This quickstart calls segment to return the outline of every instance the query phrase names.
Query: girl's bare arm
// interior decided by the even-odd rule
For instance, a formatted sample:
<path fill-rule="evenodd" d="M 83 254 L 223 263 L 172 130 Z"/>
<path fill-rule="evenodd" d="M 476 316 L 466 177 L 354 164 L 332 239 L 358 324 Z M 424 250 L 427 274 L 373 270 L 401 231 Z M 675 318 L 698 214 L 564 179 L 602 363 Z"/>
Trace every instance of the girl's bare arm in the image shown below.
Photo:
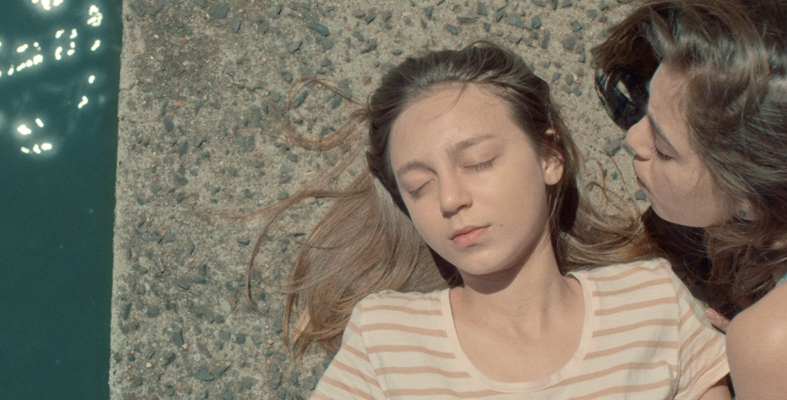
<path fill-rule="evenodd" d="M 769 294 L 734 318 L 727 330 L 727 351 L 732 380 L 738 400 L 755 400 L 784 399 L 787 392 L 787 306 L 787 285 L 783 285 L 773 290 Z"/>

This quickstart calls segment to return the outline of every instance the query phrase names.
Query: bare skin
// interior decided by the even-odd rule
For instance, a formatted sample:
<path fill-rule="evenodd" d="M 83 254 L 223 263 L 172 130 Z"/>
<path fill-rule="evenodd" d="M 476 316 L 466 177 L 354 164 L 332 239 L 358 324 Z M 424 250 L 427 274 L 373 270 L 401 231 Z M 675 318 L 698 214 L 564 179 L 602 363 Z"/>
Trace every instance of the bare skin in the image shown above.
<path fill-rule="evenodd" d="M 728 358 L 738 399 L 782 399 L 787 391 L 787 384 L 784 380 L 784 372 L 787 367 L 787 363 L 784 358 L 787 353 L 787 313 L 783 305 L 787 302 L 787 286 L 782 285 L 769 293 L 762 299 L 742 312 L 732 321 L 711 308 L 706 313 L 714 326 L 727 333 Z M 784 273 L 784 269 L 774 277 L 777 281 Z"/>
<path fill-rule="evenodd" d="M 743 400 L 756 399 L 761 400 L 774 399 L 784 399 L 787 392 L 787 335 L 787 295 L 787 285 L 782 285 L 772 291 L 762 299 L 736 316 L 727 328 L 727 348 L 730 367 L 737 398 Z"/>

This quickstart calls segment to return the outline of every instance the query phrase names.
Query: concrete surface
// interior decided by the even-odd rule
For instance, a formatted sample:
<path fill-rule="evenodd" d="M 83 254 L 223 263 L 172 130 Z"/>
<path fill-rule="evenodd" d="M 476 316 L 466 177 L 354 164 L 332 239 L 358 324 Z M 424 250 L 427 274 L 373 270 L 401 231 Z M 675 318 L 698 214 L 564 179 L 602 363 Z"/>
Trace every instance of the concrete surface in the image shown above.
<path fill-rule="evenodd" d="M 623 133 L 609 121 L 594 92 L 589 49 L 601 40 L 605 28 L 621 18 L 629 7 L 614 0 L 507 0 L 475 1 L 437 0 L 276 2 L 257 0 L 126 0 L 123 8 L 124 33 L 119 110 L 119 135 L 110 381 L 111 399 L 307 399 L 330 358 L 318 348 L 296 364 L 281 339 L 283 296 L 262 282 L 262 277 L 282 282 L 301 237 L 327 204 L 319 200 L 295 208 L 271 234 L 255 268 L 254 296 L 267 313 L 254 312 L 244 300 L 245 267 L 262 221 L 239 223 L 219 217 L 250 212 L 286 196 L 342 156 L 342 150 L 306 151 L 286 141 L 273 108 L 282 110 L 290 94 L 301 104 L 291 116 L 297 128 L 308 136 L 330 133 L 353 108 L 345 101 L 339 107 L 333 94 L 314 85 L 289 93 L 290 82 L 302 77 L 316 77 L 337 85 L 362 102 L 379 81 L 384 70 L 411 55 L 444 48 L 456 49 L 477 39 L 490 39 L 520 53 L 552 85 L 554 96 L 587 159 L 588 178 L 598 179 L 604 170 L 611 192 L 624 193 L 623 181 L 634 189 L 629 156 L 618 148 Z"/>

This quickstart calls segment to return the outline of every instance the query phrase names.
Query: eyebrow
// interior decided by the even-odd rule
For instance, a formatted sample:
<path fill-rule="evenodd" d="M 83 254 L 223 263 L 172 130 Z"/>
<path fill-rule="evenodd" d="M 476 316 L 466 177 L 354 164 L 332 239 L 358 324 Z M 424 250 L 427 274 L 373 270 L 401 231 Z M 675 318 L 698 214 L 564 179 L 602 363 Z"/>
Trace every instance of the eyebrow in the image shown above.
<path fill-rule="evenodd" d="M 462 141 L 452 146 L 448 153 L 453 156 L 471 147 L 484 141 L 489 140 L 497 136 L 493 134 L 482 134 Z"/>
<path fill-rule="evenodd" d="M 459 153 L 473 146 L 485 141 L 497 137 L 497 135 L 491 134 L 484 134 L 472 137 L 455 144 L 449 150 L 449 154 L 453 157 Z M 421 161 L 415 160 L 407 163 L 395 171 L 395 175 L 401 176 L 408 172 L 418 169 L 422 169 L 431 170 L 431 168 L 425 163 Z"/>

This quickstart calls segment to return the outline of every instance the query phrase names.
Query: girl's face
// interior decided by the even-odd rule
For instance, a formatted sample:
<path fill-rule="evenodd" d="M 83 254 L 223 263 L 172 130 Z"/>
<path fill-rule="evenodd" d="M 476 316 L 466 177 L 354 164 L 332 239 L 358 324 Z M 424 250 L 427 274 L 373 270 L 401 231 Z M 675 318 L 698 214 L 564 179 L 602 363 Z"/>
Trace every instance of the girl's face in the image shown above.
<path fill-rule="evenodd" d="M 685 77 L 668 66 L 660 65 L 650 83 L 650 97 L 646 116 L 628 130 L 626 144 L 636 153 L 633 164 L 639 184 L 650 200 L 653 209 L 662 219 L 682 225 L 696 227 L 706 227 L 724 222 L 731 209 L 726 197 L 718 190 L 710 171 L 691 145 L 689 128 L 683 109 L 686 94 Z"/>
<path fill-rule="evenodd" d="M 538 155 L 527 136 L 511 118 L 508 104 L 491 92 L 479 86 L 467 85 L 463 92 L 460 85 L 450 85 L 434 90 L 407 107 L 394 123 L 389 141 L 390 158 L 396 181 L 415 227 L 430 247 L 465 274 L 486 275 L 524 265 L 533 253 L 545 248 L 551 249 L 548 225 L 547 186 L 559 182 L 563 171 L 562 163 L 555 157 Z"/>

